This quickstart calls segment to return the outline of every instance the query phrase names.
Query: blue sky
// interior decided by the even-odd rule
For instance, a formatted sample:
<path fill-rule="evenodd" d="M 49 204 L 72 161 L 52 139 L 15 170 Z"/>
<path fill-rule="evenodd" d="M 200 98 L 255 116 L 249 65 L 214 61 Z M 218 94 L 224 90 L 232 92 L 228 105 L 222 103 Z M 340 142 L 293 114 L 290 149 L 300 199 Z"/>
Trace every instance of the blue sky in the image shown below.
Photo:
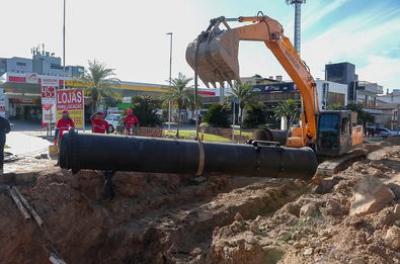
<path fill-rule="evenodd" d="M 173 66 L 173 73 L 176 77 L 179 71 L 189 76 L 193 74 L 185 59 L 185 50 L 188 43 L 196 37 L 199 32 L 207 27 L 209 19 L 218 16 L 236 17 L 243 15 L 254 15 L 260 10 L 281 22 L 288 37 L 293 38 L 293 7 L 286 5 L 284 0 L 149 0 L 143 1 L 121 0 L 67 0 L 67 64 L 76 64 L 87 65 L 87 60 L 95 58 L 116 69 L 119 78 L 123 80 L 162 83 L 168 78 L 169 54 L 169 39 L 164 33 L 174 31 Z M 348 61 L 356 64 L 360 79 L 380 83 L 386 88 L 400 88 L 400 0 L 308 0 L 303 7 L 302 58 L 306 61 L 315 77 L 323 78 L 324 63 Z M 2 13 L 0 17 L 2 28 L 2 37 L 0 41 L 0 57 L 29 56 L 30 48 L 44 42 L 47 49 L 62 55 L 62 0 L 2 0 Z M 284 71 L 263 43 L 242 42 L 240 49 L 241 76 L 249 76 L 257 73 L 265 76 L 282 75 Z"/>

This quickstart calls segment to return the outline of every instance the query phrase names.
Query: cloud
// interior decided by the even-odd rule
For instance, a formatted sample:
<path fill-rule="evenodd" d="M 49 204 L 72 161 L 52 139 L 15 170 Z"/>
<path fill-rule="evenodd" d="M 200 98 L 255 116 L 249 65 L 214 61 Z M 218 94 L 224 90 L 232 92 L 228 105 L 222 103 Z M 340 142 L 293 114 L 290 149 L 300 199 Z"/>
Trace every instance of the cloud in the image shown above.
<path fill-rule="evenodd" d="M 374 23 L 374 20 L 369 17 L 366 13 L 365 15 L 346 20 L 336 25 L 322 34 L 311 40 L 306 42 L 303 46 L 303 56 L 308 63 L 313 73 L 317 75 L 321 75 L 325 64 L 330 61 L 335 62 L 347 61 L 364 66 L 364 64 L 376 63 L 376 59 L 372 60 L 370 56 L 379 55 L 383 50 L 392 48 L 397 43 L 393 41 L 400 32 L 400 18 L 395 18 L 382 23 Z M 383 79 L 372 79 L 371 81 L 382 83 L 386 81 Z M 399 61 L 393 60 L 392 62 L 399 68 Z M 386 71 L 386 68 L 381 68 L 381 71 Z M 379 16 L 379 14 L 374 14 L 374 16 Z"/>
<path fill-rule="evenodd" d="M 368 56 L 368 61 L 367 65 L 363 67 L 358 69 L 359 79 L 373 82 L 377 82 L 382 85 L 386 88 L 400 88 L 399 80 L 400 72 L 400 58 L 392 58 L 388 57 L 371 55 L 372 56 Z"/>
<path fill-rule="evenodd" d="M 306 18 L 304 20 L 303 24 L 303 28 L 306 29 L 311 26 L 315 25 L 316 23 L 322 19 L 327 15 L 334 12 L 334 11 L 338 9 L 348 2 L 350 1 L 348 0 L 336 0 L 334 1 L 333 1 L 329 4 L 322 4 L 317 5 L 311 10 L 309 10 L 313 12 L 307 12 Z"/>

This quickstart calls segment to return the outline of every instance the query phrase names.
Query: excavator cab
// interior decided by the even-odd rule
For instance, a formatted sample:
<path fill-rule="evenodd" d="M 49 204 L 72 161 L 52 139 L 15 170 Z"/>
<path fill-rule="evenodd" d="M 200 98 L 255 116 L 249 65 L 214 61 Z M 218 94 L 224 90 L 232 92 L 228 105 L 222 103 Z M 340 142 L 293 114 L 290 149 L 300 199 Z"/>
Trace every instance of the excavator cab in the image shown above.
<path fill-rule="evenodd" d="M 317 148 L 317 154 L 320 156 L 324 156 L 331 157 L 343 155 L 352 149 L 352 116 L 352 111 L 342 110 L 335 110 L 330 111 L 321 111 L 319 115 L 318 121 Z"/>

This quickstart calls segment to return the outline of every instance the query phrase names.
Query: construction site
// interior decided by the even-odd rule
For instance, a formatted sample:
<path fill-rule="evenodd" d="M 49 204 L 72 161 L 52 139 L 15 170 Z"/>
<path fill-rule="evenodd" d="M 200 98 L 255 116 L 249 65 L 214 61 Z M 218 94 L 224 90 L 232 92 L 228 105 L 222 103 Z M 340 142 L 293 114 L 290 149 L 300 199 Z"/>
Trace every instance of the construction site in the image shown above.
<path fill-rule="evenodd" d="M 98 171 L 83 170 L 75 174 L 54 166 L 55 160 L 32 158 L 12 162 L 16 172 L 8 174 L 8 185 L 1 186 L 0 249 L 0 263 L 398 263 L 400 259 L 398 251 L 400 247 L 400 210 L 398 205 L 400 185 L 400 148 L 398 140 L 392 139 L 380 143 L 364 144 L 369 154 L 347 165 L 344 169 L 329 177 L 315 177 L 310 180 L 272 178 L 268 175 L 253 177 L 243 174 L 234 176 L 222 173 L 205 175 L 200 178 L 189 174 L 117 172 L 113 180 L 116 196 L 112 201 L 103 199 L 104 186 L 102 173 Z"/>
<path fill-rule="evenodd" d="M 185 60 L 194 74 L 194 86 L 190 87 L 193 95 L 195 126 L 193 137 L 186 139 L 179 138 L 179 120 L 176 134 L 135 134 L 135 126 L 140 126 L 137 119 L 132 126 L 126 125 L 127 116 L 134 113 L 130 108 L 123 120 L 123 135 L 113 135 L 101 111 L 93 111 L 91 134 L 77 129 L 67 110 L 63 109 L 56 126 L 54 138 L 51 134 L 39 135 L 24 131 L 11 132 L 0 123 L 0 135 L 4 136 L 6 151 L 4 170 L 0 177 L 0 264 L 72 263 L 97 264 L 127 263 L 258 264 L 340 263 L 361 264 L 400 263 L 400 135 L 394 131 L 372 136 L 367 135 L 367 123 L 360 118 L 366 111 L 348 108 L 330 109 L 323 107 L 316 80 L 300 51 L 300 21 L 302 0 L 287 1 L 295 10 L 295 31 L 293 43 L 285 33 L 284 27 L 273 15 L 259 12 L 254 16 L 215 17 L 186 45 Z M 260 42 L 294 83 L 294 88 L 299 95 L 298 122 L 289 122 L 290 116 L 281 115 L 281 129 L 260 126 L 243 136 L 241 123 L 239 140 L 235 141 L 235 119 L 228 135 L 220 136 L 225 140 L 216 142 L 204 137 L 219 128 L 202 128 L 197 104 L 199 83 L 215 88 L 252 89 L 242 82 L 239 43 L 245 41 Z M 84 92 L 72 100 L 76 107 L 83 107 Z M 36 142 L 40 146 L 23 152 Z M 93 126 L 105 121 L 104 129 Z M 169 78 L 169 89 L 176 85 Z M 179 111 L 183 95 L 177 103 Z M 171 99 L 165 99 L 171 109 Z M 55 79 L 56 86 L 62 82 Z"/>

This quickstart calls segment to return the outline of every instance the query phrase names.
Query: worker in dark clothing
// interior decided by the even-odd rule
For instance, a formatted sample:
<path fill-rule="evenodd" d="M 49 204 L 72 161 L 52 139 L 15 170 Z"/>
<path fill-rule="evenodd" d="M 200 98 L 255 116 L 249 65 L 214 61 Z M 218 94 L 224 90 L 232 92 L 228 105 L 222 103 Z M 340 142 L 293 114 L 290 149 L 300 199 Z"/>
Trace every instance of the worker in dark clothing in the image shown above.
<path fill-rule="evenodd" d="M 10 132 L 10 130 L 11 130 L 9 121 L 5 118 L 1 116 L 0 117 L 0 176 L 3 176 L 4 170 L 3 171 L 4 159 L 4 150 L 6 139 L 6 134 Z"/>

